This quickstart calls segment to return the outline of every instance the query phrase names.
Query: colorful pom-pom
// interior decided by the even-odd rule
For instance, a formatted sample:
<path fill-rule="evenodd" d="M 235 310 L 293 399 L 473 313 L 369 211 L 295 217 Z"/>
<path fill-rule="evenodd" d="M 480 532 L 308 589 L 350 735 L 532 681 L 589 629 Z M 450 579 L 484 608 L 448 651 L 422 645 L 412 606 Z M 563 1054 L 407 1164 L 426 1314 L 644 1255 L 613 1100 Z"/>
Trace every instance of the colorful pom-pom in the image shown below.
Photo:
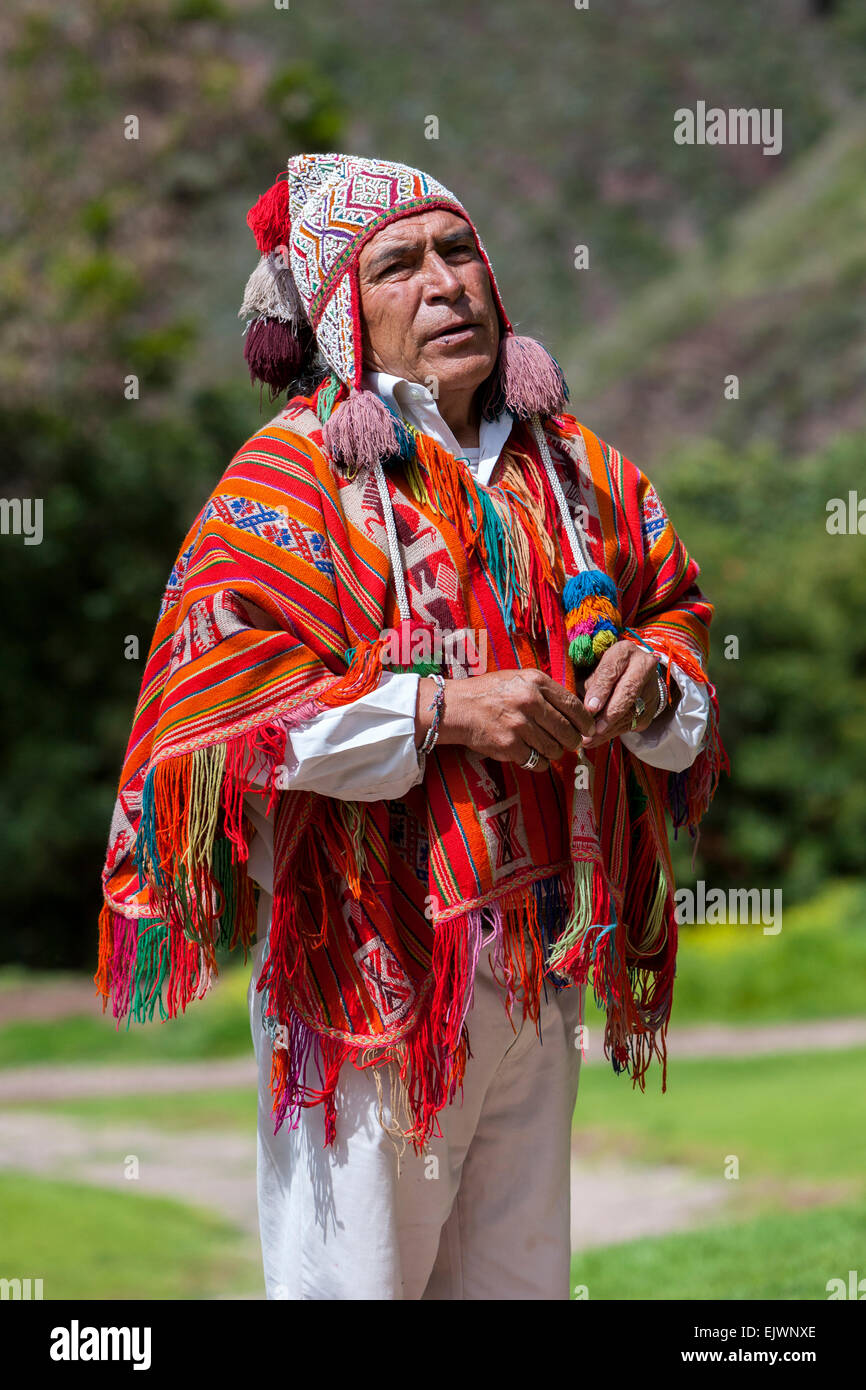
<path fill-rule="evenodd" d="M 618 606 L 618 595 L 614 581 L 601 570 L 589 570 L 567 579 L 561 599 L 566 612 L 566 631 L 569 642 L 569 655 L 576 665 L 585 667 L 594 665 L 605 650 L 618 640 L 623 625 Z"/>
<path fill-rule="evenodd" d="M 595 635 L 592 640 L 592 649 L 595 656 L 600 657 L 607 648 L 615 644 L 617 637 L 615 633 L 608 630 L 602 630 Z"/>
<path fill-rule="evenodd" d="M 593 647 L 593 639 L 588 635 L 582 635 L 573 639 L 569 645 L 569 655 L 575 664 L 581 666 L 591 664 L 594 658 Z"/>
<path fill-rule="evenodd" d="M 596 569 L 585 571 L 567 579 L 563 592 L 562 599 L 566 611 L 577 608 L 586 597 L 596 596 L 608 599 L 615 607 L 618 602 L 618 594 L 613 580 L 602 571 Z"/>

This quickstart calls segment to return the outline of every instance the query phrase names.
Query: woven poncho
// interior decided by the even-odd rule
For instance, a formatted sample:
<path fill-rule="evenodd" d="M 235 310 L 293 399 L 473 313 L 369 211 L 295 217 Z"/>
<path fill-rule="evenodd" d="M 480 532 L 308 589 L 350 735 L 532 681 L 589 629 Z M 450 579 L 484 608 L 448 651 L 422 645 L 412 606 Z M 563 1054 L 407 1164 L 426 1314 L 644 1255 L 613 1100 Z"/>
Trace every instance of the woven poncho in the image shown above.
<path fill-rule="evenodd" d="M 427 756 L 423 780 L 401 800 L 359 804 L 276 787 L 288 729 L 325 708 L 351 701 L 376 686 L 382 672 L 383 634 L 399 626 L 381 495 L 369 471 L 340 474 L 323 450 L 321 419 L 336 403 L 331 393 L 296 399 L 240 448 L 185 538 L 165 591 L 126 754 L 105 867 L 97 983 L 118 1020 L 172 1017 L 209 989 L 219 947 L 248 947 L 256 932 L 255 890 L 245 868 L 251 828 L 242 808 L 245 793 L 258 791 L 275 810 L 275 898 L 260 985 L 264 1021 L 275 1041 L 272 1084 L 276 1125 L 296 1119 L 300 1105 L 325 1104 L 327 1143 L 336 1133 L 335 1090 L 342 1065 L 391 1067 L 402 1102 L 402 1134 L 419 1146 L 436 1130 L 436 1114 L 459 1092 L 470 1043 L 473 977 L 480 950 L 492 950 L 506 1005 L 537 1021 L 540 991 L 590 982 L 606 1017 L 605 1054 L 640 1087 L 653 1054 L 665 1064 L 677 939 L 666 817 L 695 831 L 725 764 L 712 685 L 707 743 L 687 773 L 669 774 L 643 764 L 616 739 L 585 754 L 591 779 L 582 785 L 575 753 L 540 774 L 445 745 Z M 538 666 L 573 692 L 577 687 L 560 598 L 567 574 L 562 524 L 531 429 L 517 421 L 487 489 L 433 439 L 418 435 L 414 457 L 385 470 L 414 624 L 426 631 L 485 630 L 488 670 Z M 697 586 L 698 574 L 645 474 L 566 413 L 543 420 L 551 460 L 571 509 L 583 507 L 592 559 L 616 584 L 625 631 L 704 683 L 711 609 Z M 271 785 L 264 793 L 252 775 L 264 765 Z"/>

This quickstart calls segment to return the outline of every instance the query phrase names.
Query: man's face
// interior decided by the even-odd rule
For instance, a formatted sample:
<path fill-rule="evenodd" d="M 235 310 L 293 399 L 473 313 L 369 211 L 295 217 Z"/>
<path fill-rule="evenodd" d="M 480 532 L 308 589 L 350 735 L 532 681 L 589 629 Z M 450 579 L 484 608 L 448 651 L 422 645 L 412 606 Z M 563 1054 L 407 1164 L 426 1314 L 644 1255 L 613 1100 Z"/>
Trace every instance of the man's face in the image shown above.
<path fill-rule="evenodd" d="M 403 218 L 381 229 L 361 248 L 359 267 L 365 366 L 426 384 L 434 377 L 434 396 L 478 387 L 492 371 L 499 345 L 500 328 L 488 270 L 477 249 L 472 230 L 464 219 L 443 209 Z"/>

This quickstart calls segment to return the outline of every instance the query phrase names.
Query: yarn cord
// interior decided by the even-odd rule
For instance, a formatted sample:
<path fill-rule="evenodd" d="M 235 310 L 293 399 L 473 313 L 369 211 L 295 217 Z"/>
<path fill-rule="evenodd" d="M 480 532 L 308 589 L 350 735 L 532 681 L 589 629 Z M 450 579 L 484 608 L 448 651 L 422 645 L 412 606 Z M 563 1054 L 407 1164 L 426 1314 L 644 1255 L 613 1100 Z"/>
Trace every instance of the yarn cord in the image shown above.
<path fill-rule="evenodd" d="M 377 458 L 374 463 L 374 473 L 381 500 L 391 563 L 400 614 L 403 621 L 409 621 L 412 616 L 407 593 L 392 504 L 388 487 L 381 461 Z"/>
<path fill-rule="evenodd" d="M 571 548 L 576 568 L 581 572 L 596 568 L 588 550 L 582 532 L 571 513 L 555 467 L 552 460 L 539 416 L 536 414 L 531 417 L 531 428 L 543 460 L 545 469 L 558 505 Z"/>

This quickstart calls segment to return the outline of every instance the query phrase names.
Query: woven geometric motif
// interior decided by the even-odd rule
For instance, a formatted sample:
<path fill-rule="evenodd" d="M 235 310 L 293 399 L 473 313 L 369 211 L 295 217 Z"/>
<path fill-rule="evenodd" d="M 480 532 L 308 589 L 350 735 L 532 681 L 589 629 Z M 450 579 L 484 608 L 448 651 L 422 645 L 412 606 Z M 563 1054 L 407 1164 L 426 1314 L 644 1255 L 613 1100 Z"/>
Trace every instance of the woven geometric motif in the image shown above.
<path fill-rule="evenodd" d="M 333 576 L 334 570 L 328 542 L 323 533 L 305 530 L 284 505 L 268 506 L 241 496 L 219 495 L 210 502 L 202 514 L 201 526 L 215 517 L 243 531 L 251 532 L 276 546 L 295 551 L 306 561 L 322 572 Z"/>
<path fill-rule="evenodd" d="M 364 979 L 367 990 L 380 1014 L 384 1025 L 388 1026 L 400 1020 L 411 1010 L 415 997 L 414 987 L 402 969 L 395 955 L 384 941 L 378 936 L 370 939 L 354 953 L 354 959 Z"/>
<path fill-rule="evenodd" d="M 242 496 L 218 495 L 209 502 L 201 516 L 201 528 L 215 518 L 244 531 L 249 531 L 276 545 L 282 544 L 282 528 L 287 524 L 289 513 L 286 507 L 268 506 Z"/>
<path fill-rule="evenodd" d="M 413 615 L 421 621 L 430 623 L 444 631 L 453 631 L 464 626 L 465 616 L 456 567 L 438 532 L 414 504 L 396 493 L 393 500 L 394 521 L 404 567 L 404 572 Z"/>
<path fill-rule="evenodd" d="M 328 181 L 336 177 L 344 177 L 351 157 L 341 153 L 331 152 L 298 155 L 291 158 L 288 165 L 289 208 L 291 225 L 295 226 L 299 220 L 306 204 Z"/>
<path fill-rule="evenodd" d="M 228 590 L 204 598 L 192 604 L 173 640 L 171 652 L 170 676 L 180 667 L 201 657 L 228 637 L 249 626 L 249 619 L 238 599 Z"/>
<path fill-rule="evenodd" d="M 570 514 L 579 522 L 588 542 L 589 551 L 596 564 L 604 565 L 604 551 L 596 488 L 592 485 L 589 464 L 583 439 L 580 435 L 573 436 L 566 441 L 552 435 L 547 438 L 551 454 L 566 500 Z"/>
<path fill-rule="evenodd" d="M 529 855 L 521 815 L 518 795 L 513 796 L 486 809 L 479 809 L 479 816 L 488 844 L 492 850 L 491 857 L 495 880 L 530 863 Z"/>
<path fill-rule="evenodd" d="M 323 313 L 316 330 L 316 338 L 322 355 L 341 380 L 348 383 L 354 383 L 356 359 L 355 350 L 355 331 L 353 317 L 353 306 L 355 299 L 355 287 L 352 275 L 346 275 L 338 284 Z"/>
<path fill-rule="evenodd" d="M 491 801 L 495 801 L 502 794 L 491 774 L 491 769 L 495 769 L 495 763 L 483 759 L 472 750 L 467 748 L 463 754 L 478 780 L 480 793 Z"/>
<path fill-rule="evenodd" d="M 421 171 L 401 164 L 379 160 L 360 160 L 351 156 L 325 156 L 324 179 L 293 218 L 290 251 L 291 269 L 312 324 L 315 328 L 323 305 L 332 287 L 332 276 L 343 268 L 357 238 L 387 213 L 399 207 L 418 206 L 419 210 L 436 199 L 460 206 L 453 194 L 443 185 Z M 289 162 L 290 209 L 299 201 L 294 164 Z M 310 168 L 305 166 L 301 177 L 305 187 L 309 187 Z"/>
<path fill-rule="evenodd" d="M 577 862 L 587 861 L 597 856 L 598 850 L 598 833 L 594 813 L 590 779 L 592 770 L 583 768 L 590 775 L 576 779 L 572 812 L 571 837 L 570 851 L 572 859 Z"/>
<path fill-rule="evenodd" d="M 137 821 L 140 813 L 145 770 L 143 764 L 120 790 L 115 804 L 110 828 L 107 861 L 112 868 L 121 860 L 135 842 L 135 830 L 132 822 Z"/>
<path fill-rule="evenodd" d="M 660 499 L 654 487 L 650 484 L 646 490 L 641 502 L 641 524 L 645 542 L 648 548 L 652 546 L 660 533 L 665 529 L 668 523 L 668 518 Z"/>
<path fill-rule="evenodd" d="M 179 557 L 172 569 L 161 603 L 159 614 L 160 619 L 167 610 L 177 603 L 180 598 L 188 564 L 194 547 L 194 541 Z"/>

